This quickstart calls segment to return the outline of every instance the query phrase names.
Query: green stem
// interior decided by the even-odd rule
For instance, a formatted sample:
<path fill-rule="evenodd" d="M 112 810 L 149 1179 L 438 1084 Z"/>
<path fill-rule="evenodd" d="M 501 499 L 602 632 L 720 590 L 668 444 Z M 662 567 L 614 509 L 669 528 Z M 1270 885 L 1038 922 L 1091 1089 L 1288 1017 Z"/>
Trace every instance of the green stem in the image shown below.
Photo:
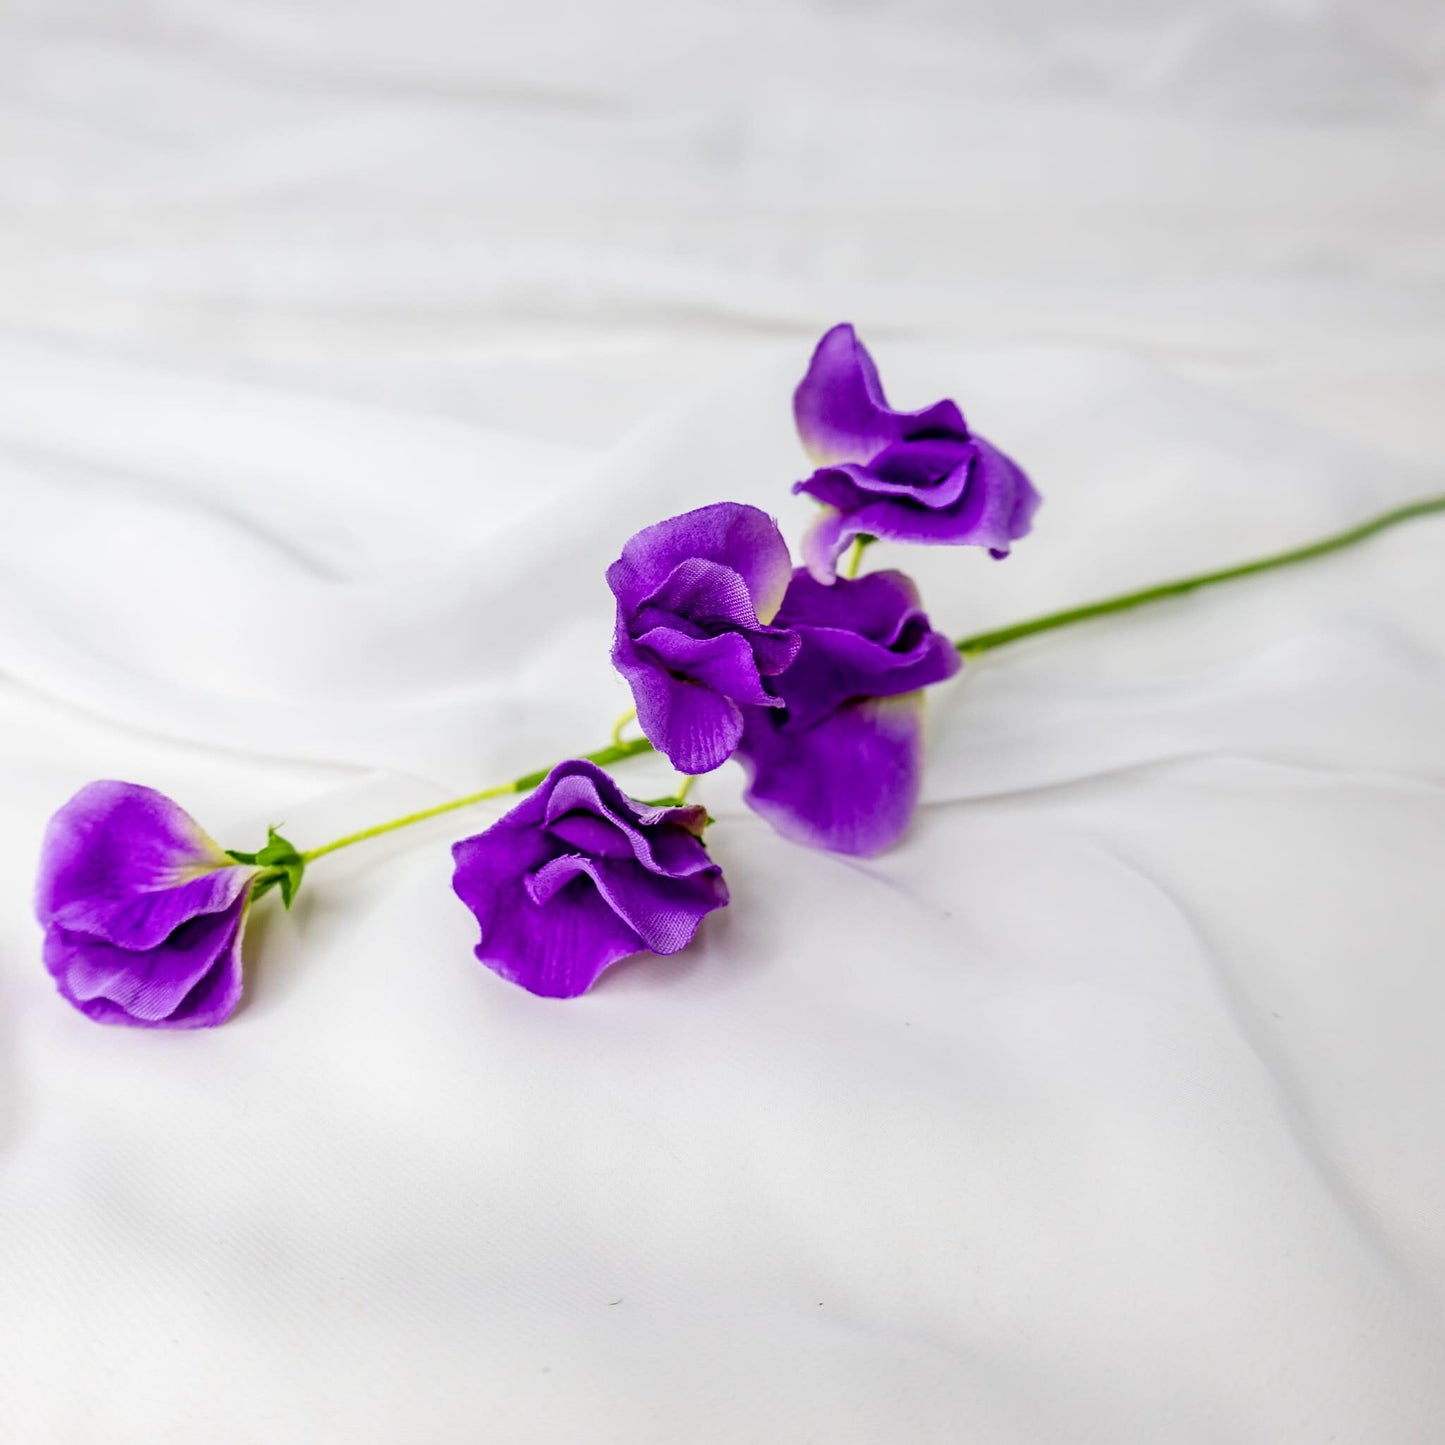
<path fill-rule="evenodd" d="M 958 640 L 955 646 L 968 658 L 1036 634 L 1187 593 L 1203 587 L 1297 563 L 1340 550 L 1411 519 L 1445 510 L 1445 495 L 1399 507 L 1349 529 L 1298 548 L 1227 568 L 1171 581 Z M 303 864 L 352 845 L 488 800 L 530 791 L 546 777 L 550 769 L 542 769 L 507 782 L 340 837 L 300 855 Z M 610 745 L 582 756 L 601 767 L 656 750 L 646 738 L 622 741 L 621 732 L 635 714 L 628 714 L 614 728 Z M 859 536 L 849 559 L 849 577 L 855 574 L 864 549 L 871 539 Z M 685 777 L 678 797 L 685 796 L 694 779 Z"/>
<path fill-rule="evenodd" d="M 338 838 L 301 854 L 302 861 L 308 864 L 320 857 L 405 827 L 495 798 L 526 792 L 535 787 L 546 777 L 550 769 L 543 769 L 520 777 L 512 781 L 411 813 Z M 653 746 L 645 737 L 626 742 L 614 743 L 583 756 L 589 761 L 602 766 L 653 751 Z"/>
<path fill-rule="evenodd" d="M 873 539 L 865 534 L 859 534 L 855 538 L 846 561 L 843 575 L 850 580 L 857 577 L 865 549 Z"/>
<path fill-rule="evenodd" d="M 959 639 L 955 645 L 966 659 L 1033 635 L 1134 608 L 1216 584 L 1313 559 L 1350 546 L 1404 522 L 1433 513 L 1445 511 L 1445 496 L 1436 496 L 1399 507 L 1346 530 L 1290 550 L 1223 569 L 1181 578 L 1021 622 L 1007 627 Z"/>
<path fill-rule="evenodd" d="M 611 733 L 611 743 L 615 746 L 621 746 L 623 733 L 627 727 L 638 716 L 635 707 L 622 715 L 613 726 Z"/>

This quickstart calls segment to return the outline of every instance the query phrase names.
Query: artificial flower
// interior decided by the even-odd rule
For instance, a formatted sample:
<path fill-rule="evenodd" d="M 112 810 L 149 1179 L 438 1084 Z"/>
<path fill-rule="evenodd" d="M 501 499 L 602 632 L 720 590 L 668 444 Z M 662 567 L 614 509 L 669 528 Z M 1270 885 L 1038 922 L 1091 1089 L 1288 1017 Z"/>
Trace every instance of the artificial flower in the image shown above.
<path fill-rule="evenodd" d="M 612 660 L 631 687 L 641 730 L 681 773 L 698 774 L 713 770 L 732 754 L 742 734 L 742 705 L 769 707 L 778 705 L 763 687 L 763 678 L 781 672 L 796 655 L 798 639 L 786 630 L 769 625 L 788 585 L 792 562 L 776 523 L 758 508 L 726 501 L 646 527 L 627 542 L 619 559 L 607 570 L 607 581 L 618 603 Z"/>
<path fill-rule="evenodd" d="M 821 339 L 793 400 L 799 436 L 819 469 L 793 487 L 822 503 L 824 508 L 803 542 L 804 560 L 818 581 L 832 582 L 838 558 L 858 536 L 908 542 L 984 546 L 997 558 L 1006 555 L 1012 542 L 1027 533 L 1040 499 L 1025 473 L 1003 452 L 969 430 L 956 403 L 946 399 L 914 412 L 900 412 L 888 406 L 875 364 L 849 324 L 836 325 Z"/>
<path fill-rule="evenodd" d="M 44 840 L 36 896 L 37 915 L 45 930 L 44 961 L 65 1000 L 95 1021 L 144 1027 L 199 1028 L 223 1023 L 238 1003 L 242 989 L 241 938 L 251 898 L 273 884 L 282 886 L 288 905 L 303 865 L 289 844 L 275 834 L 259 855 L 233 855 L 222 850 L 181 807 L 156 790 L 123 781 L 98 781 L 85 786 L 51 818 Z"/>
<path fill-rule="evenodd" d="M 688 945 L 706 913 L 726 905 L 729 896 L 720 870 L 700 842 L 707 814 L 698 806 L 653 806 L 631 800 L 606 773 L 586 759 L 559 763 L 526 799 L 482 833 L 454 844 L 454 890 L 481 925 L 476 957 L 502 977 L 540 996 L 573 997 L 584 993 L 607 966 L 643 950 L 669 956 Z"/>
<path fill-rule="evenodd" d="M 950 639 L 931 628 L 912 580 L 897 571 L 880 571 L 823 585 L 801 568 L 794 575 L 776 620 L 799 635 L 800 649 L 791 667 L 768 683 L 782 708 L 748 708 L 738 756 L 750 778 L 745 800 L 787 837 L 810 845 L 848 854 L 873 855 L 894 844 L 906 829 L 919 795 L 922 759 L 923 687 L 955 675 L 962 662 Z"/>

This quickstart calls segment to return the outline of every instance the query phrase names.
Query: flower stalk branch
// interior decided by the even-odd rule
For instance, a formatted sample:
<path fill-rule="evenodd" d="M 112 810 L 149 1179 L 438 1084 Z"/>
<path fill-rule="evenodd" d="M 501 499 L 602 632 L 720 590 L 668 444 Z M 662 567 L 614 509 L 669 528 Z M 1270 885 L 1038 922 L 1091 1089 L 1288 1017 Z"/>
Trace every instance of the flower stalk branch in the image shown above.
<path fill-rule="evenodd" d="M 1177 597 L 1204 588 L 1288 566 L 1347 548 L 1401 524 L 1445 510 L 1445 496 L 1426 497 L 1302 546 L 1210 572 L 1180 578 L 1060 611 L 969 637 L 960 637 L 954 645 L 967 659 L 1029 637 Z M 385 822 L 347 834 L 300 855 L 304 864 L 352 845 L 496 798 L 505 798 L 534 789 L 550 771 L 544 768 L 506 783 Z M 621 742 L 620 733 L 634 714 L 628 714 L 613 730 L 614 742 L 582 757 L 602 768 L 657 751 L 644 736 Z M 680 800 L 693 783 L 690 776 L 678 794 Z"/>
<path fill-rule="evenodd" d="M 965 660 L 1032 636 L 1182 595 L 1213 585 L 1289 566 L 1347 548 L 1402 523 L 1445 510 L 1445 495 L 1422 499 L 1391 510 L 1348 529 L 1297 548 L 1226 568 L 1173 580 L 957 640 L 954 645 Z M 541 769 L 513 780 L 340 837 L 299 855 L 305 864 L 330 853 L 442 815 L 497 798 L 528 792 L 547 776 L 549 769 Z M 619 734 L 635 714 L 628 714 L 613 730 L 613 740 L 608 746 L 582 755 L 586 760 L 603 767 L 657 750 L 645 737 L 623 741 Z M 690 776 L 679 791 L 678 798 L 684 797 L 693 780 Z"/>

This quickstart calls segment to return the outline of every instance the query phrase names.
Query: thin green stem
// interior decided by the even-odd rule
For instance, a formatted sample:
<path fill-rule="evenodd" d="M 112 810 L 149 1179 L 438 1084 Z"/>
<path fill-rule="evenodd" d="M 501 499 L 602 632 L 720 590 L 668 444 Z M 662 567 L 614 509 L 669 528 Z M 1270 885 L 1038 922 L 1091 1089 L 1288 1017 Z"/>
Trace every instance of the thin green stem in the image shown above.
<path fill-rule="evenodd" d="M 966 659 L 1037 634 L 1188 593 L 1201 588 L 1313 559 L 1355 544 L 1406 521 L 1445 510 L 1445 496 L 1435 496 L 1394 509 L 1355 526 L 1300 547 L 1219 570 L 1189 576 L 1031 619 L 1011 626 L 959 639 L 955 646 Z"/>
<path fill-rule="evenodd" d="M 680 804 L 684 802 L 693 785 L 697 780 L 695 775 L 683 775 L 682 781 L 675 795 L 677 802 Z"/>
<path fill-rule="evenodd" d="M 318 858 L 387 833 L 492 799 L 528 791 L 538 785 L 551 769 L 543 769 L 502 784 L 393 819 L 341 837 L 301 854 L 302 861 L 308 864 Z M 653 751 L 653 746 L 645 737 L 625 742 L 614 742 L 603 748 L 583 755 L 587 760 L 601 766 Z"/>
<path fill-rule="evenodd" d="M 611 731 L 611 742 L 613 746 L 620 746 L 622 742 L 622 735 L 627 726 L 638 716 L 635 707 L 622 715 L 616 722 Z"/>
<path fill-rule="evenodd" d="M 855 539 L 846 561 L 844 572 L 845 577 L 850 580 L 857 577 L 864 552 L 872 538 L 860 533 Z"/>

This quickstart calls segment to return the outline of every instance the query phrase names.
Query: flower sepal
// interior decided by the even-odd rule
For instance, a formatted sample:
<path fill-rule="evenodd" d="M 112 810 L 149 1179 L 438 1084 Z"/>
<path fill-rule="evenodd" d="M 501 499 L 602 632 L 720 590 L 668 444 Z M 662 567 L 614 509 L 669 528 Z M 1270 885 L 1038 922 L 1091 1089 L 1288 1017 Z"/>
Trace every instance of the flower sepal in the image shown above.
<path fill-rule="evenodd" d="M 305 868 L 305 860 L 292 844 L 276 831 L 275 827 L 268 827 L 268 843 L 255 854 L 226 849 L 227 856 L 241 864 L 259 867 L 265 870 L 257 878 L 251 894 L 253 902 L 275 887 L 279 887 L 284 907 L 289 911 L 301 884 Z"/>
<path fill-rule="evenodd" d="M 686 798 L 676 795 L 668 795 L 662 797 L 638 801 L 641 806 L 654 809 L 685 810 L 687 816 L 674 817 L 674 822 L 701 838 L 706 829 L 714 824 L 715 820 L 703 805 L 687 803 Z"/>

